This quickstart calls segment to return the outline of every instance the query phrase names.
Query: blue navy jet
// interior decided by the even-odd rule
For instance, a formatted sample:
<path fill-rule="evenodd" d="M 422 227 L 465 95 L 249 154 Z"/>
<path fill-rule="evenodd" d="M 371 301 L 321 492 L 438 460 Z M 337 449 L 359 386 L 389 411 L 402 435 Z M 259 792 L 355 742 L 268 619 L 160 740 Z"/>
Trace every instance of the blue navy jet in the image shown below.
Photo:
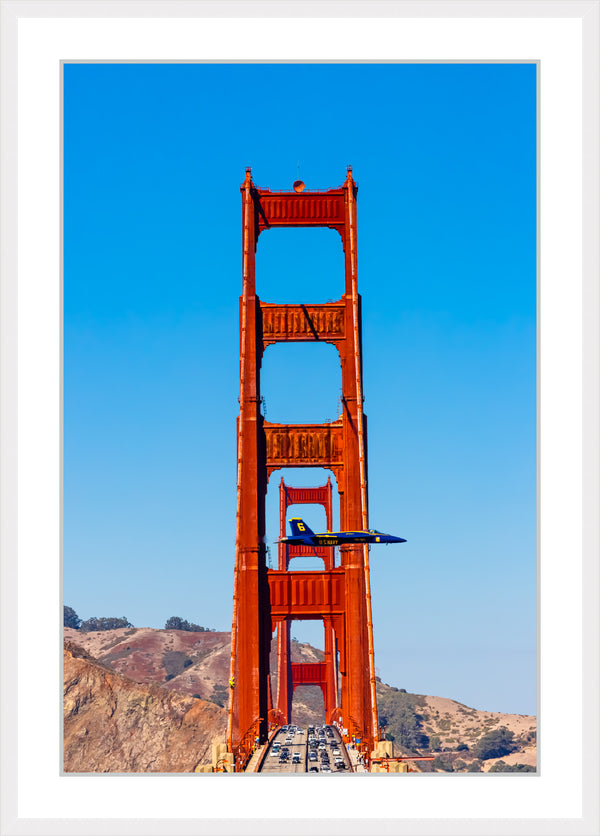
<path fill-rule="evenodd" d="M 291 518 L 289 522 L 292 530 L 292 536 L 280 538 L 278 542 L 291 545 L 324 546 L 334 546 L 347 544 L 380 543 L 401 543 L 407 541 L 402 538 L 380 532 L 376 530 L 314 533 L 301 518 Z"/>

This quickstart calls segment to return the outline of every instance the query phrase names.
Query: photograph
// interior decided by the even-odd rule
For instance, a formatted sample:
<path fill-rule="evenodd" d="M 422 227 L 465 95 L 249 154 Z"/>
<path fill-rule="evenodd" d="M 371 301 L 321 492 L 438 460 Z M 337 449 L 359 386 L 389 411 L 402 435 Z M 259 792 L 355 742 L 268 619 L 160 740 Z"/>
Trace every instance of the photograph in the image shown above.
<path fill-rule="evenodd" d="M 399 773 L 433 776 L 538 772 L 538 286 L 539 62 L 521 61 L 61 61 L 63 533 L 62 584 L 64 668 L 62 775 L 199 773 L 344 776 Z"/>

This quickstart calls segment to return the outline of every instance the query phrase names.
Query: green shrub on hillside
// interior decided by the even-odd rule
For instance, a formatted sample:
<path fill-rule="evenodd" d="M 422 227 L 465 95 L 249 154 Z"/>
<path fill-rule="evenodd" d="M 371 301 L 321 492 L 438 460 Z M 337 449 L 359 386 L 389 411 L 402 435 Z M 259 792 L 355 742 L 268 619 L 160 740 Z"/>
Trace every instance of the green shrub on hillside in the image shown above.
<path fill-rule="evenodd" d="M 536 772 L 535 767 L 527 764 L 515 763 L 517 764 L 508 764 L 502 760 L 500 760 L 492 766 L 489 771 L 490 773 L 503 772 Z"/>
<path fill-rule="evenodd" d="M 508 754 L 513 751 L 516 747 L 514 743 L 514 733 L 506 728 L 501 726 L 501 728 L 490 731 L 482 736 L 474 748 L 474 753 L 480 760 L 484 760 L 501 757 Z"/>
<path fill-rule="evenodd" d="M 429 745 L 431 751 L 441 751 L 441 739 L 438 735 L 434 735 L 430 737 L 430 741 Z"/>
<path fill-rule="evenodd" d="M 210 632 L 214 630 L 186 621 L 180 617 L 173 616 L 168 619 L 165 624 L 165 629 L 173 629 L 192 632 Z"/>
<path fill-rule="evenodd" d="M 114 617 L 104 617 L 100 618 L 94 617 L 82 622 L 79 629 L 83 632 L 102 631 L 132 627 L 135 626 L 126 619 L 124 616 L 120 618 Z"/>
<path fill-rule="evenodd" d="M 208 700 L 212 702 L 224 708 L 228 701 L 229 695 L 229 690 L 227 687 L 220 684 L 214 684 L 213 687 L 213 692 Z"/>
<path fill-rule="evenodd" d="M 397 745 L 404 749 L 411 751 L 427 748 L 429 744 L 429 737 L 423 732 L 422 719 L 417 710 L 417 703 L 420 697 L 397 689 L 387 689 L 378 691 L 379 724 L 386 727 L 386 737 L 393 739 Z"/>
<path fill-rule="evenodd" d="M 452 760 L 449 758 L 441 756 L 437 756 L 433 761 L 432 765 L 435 770 L 439 770 L 447 772 L 453 772 L 454 770 Z"/>
<path fill-rule="evenodd" d="M 162 662 L 167 674 L 172 675 L 172 678 L 181 674 L 185 669 L 193 664 L 193 660 L 181 651 L 168 651 L 162 655 Z"/>
<path fill-rule="evenodd" d="M 64 626 L 75 629 L 79 629 L 81 624 L 81 620 L 76 613 L 71 607 L 64 605 Z"/>

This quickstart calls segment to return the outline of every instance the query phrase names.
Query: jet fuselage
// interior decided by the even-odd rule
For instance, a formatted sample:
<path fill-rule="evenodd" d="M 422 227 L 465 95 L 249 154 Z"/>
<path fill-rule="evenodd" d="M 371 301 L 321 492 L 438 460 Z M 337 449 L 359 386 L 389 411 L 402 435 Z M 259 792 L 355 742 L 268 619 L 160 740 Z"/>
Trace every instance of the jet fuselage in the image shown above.
<path fill-rule="evenodd" d="M 289 520 L 292 530 L 292 536 L 280 538 L 279 542 L 292 545 L 333 546 L 348 544 L 395 543 L 407 542 L 405 539 L 374 530 L 314 533 L 301 518 L 293 518 Z"/>

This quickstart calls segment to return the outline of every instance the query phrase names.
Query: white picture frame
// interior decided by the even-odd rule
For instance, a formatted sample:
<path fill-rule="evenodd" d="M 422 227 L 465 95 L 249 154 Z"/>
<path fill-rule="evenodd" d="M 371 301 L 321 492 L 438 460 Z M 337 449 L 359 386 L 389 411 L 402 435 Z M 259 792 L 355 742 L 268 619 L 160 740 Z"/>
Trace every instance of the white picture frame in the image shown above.
<path fill-rule="evenodd" d="M 600 780 L 598 741 L 599 668 L 599 342 L 598 171 L 599 143 L 598 2 L 451 0 L 345 2 L 301 0 L 191 0 L 57 1 L 1 0 L 2 26 L 1 544 L 2 548 L 2 834 L 280 834 L 541 834 L 599 834 L 597 791 Z M 60 681 L 61 429 L 60 60 L 279 60 L 283 56 L 311 61 L 310 49 L 321 60 L 539 60 L 541 83 L 540 210 L 541 313 L 539 391 L 541 601 L 540 605 L 541 659 L 540 771 L 538 775 L 428 776 L 426 804 L 421 777 L 365 776 L 359 792 L 351 782 L 311 784 L 309 804 L 287 783 L 246 776 L 60 775 Z M 56 621 L 56 629 L 33 632 L 26 618 L 29 607 Z M 278 46 L 293 25 L 296 54 Z M 578 118 L 560 127 L 557 101 Z M 555 733 L 562 719 L 570 725 L 559 746 Z M 389 32 L 399 33 L 393 50 Z"/>

